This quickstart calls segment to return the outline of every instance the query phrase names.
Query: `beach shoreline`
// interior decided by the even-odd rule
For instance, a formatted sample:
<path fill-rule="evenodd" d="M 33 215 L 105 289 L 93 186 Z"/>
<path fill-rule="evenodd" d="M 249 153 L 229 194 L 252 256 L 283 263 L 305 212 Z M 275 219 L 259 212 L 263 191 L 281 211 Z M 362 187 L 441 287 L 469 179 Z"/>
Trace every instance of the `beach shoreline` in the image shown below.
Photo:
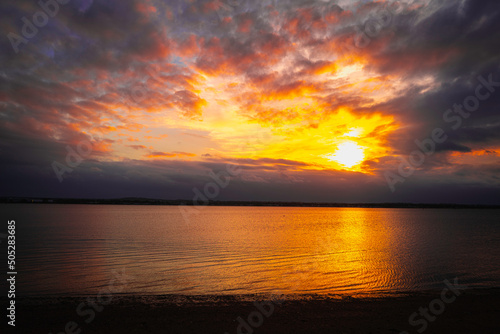
<path fill-rule="evenodd" d="M 317 295 L 287 296 L 277 299 L 264 298 L 260 295 L 208 295 L 200 296 L 178 295 L 154 296 L 117 296 L 105 301 L 106 305 L 97 303 L 95 296 L 65 297 L 21 297 L 17 299 L 18 307 L 16 332 L 29 333 L 219 333 L 379 333 L 417 333 L 421 330 L 426 333 L 499 333 L 500 310 L 498 306 L 500 289 L 464 290 L 437 315 L 428 314 L 432 320 L 426 321 L 425 316 L 415 315 L 413 326 L 409 322 L 409 316 L 423 308 L 428 308 L 433 301 L 441 297 L 439 291 L 416 292 L 392 297 L 363 298 L 347 297 L 341 298 Z M 3 305 L 6 299 L 1 299 Z"/>

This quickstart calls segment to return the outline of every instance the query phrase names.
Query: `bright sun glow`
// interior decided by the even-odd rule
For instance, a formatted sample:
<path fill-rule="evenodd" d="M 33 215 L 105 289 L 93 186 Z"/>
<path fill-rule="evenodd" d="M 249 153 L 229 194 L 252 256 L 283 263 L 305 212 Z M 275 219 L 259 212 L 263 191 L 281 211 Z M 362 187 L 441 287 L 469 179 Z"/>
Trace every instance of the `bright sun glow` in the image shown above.
<path fill-rule="evenodd" d="M 351 137 L 359 137 L 360 133 L 361 135 L 362 130 L 358 128 L 349 128 L 350 131 L 344 134 L 344 136 Z"/>
<path fill-rule="evenodd" d="M 350 168 L 362 162 L 365 156 L 364 149 L 355 143 L 350 141 L 346 141 L 338 145 L 337 150 L 332 154 L 328 156 L 327 155 L 328 159 L 335 161 L 343 165 L 348 168 Z"/>

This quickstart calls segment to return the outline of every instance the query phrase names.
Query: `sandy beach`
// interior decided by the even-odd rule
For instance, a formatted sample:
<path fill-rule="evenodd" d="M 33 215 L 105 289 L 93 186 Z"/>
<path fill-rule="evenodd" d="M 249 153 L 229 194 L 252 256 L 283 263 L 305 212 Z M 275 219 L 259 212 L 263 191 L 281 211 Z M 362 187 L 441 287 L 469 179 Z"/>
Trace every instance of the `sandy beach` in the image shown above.
<path fill-rule="evenodd" d="M 422 307 L 427 309 L 432 301 L 440 298 L 439 292 L 429 292 L 396 297 L 372 298 L 335 298 L 316 296 L 302 296 L 294 298 L 263 300 L 258 296 L 155 296 L 113 297 L 106 306 L 96 303 L 91 307 L 92 298 L 83 297 L 37 298 L 19 298 L 18 303 L 16 333 L 36 333 L 200 333 L 373 333 L 482 333 L 499 333 L 500 309 L 498 305 L 500 290 L 480 290 L 475 291 L 465 291 L 452 302 L 445 305 L 445 309 L 437 316 L 429 315 L 429 322 L 422 316 L 416 316 L 414 326 L 410 325 L 408 318 Z"/>

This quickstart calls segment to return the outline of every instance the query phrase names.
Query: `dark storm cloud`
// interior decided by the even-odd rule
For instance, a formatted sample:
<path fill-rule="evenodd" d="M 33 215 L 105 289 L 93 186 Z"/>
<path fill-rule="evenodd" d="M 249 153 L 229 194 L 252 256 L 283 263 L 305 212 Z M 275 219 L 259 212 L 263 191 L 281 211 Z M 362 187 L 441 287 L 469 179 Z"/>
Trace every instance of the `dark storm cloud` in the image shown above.
<path fill-rule="evenodd" d="M 478 78 L 492 76 L 494 82 L 500 82 L 500 45 L 495 41 L 500 40 L 500 7 L 496 1 L 477 2 L 473 1 L 463 1 L 443 2 L 435 1 L 425 8 L 416 8 L 404 14 L 414 19 L 398 22 L 393 37 L 384 43 L 372 43 L 364 50 L 370 59 L 370 67 L 387 74 L 402 73 L 410 81 L 432 76 L 438 85 L 421 93 L 425 86 L 412 88 L 396 99 L 374 107 L 387 110 L 410 126 L 393 134 L 391 139 L 395 147 L 401 152 L 409 153 L 415 148 L 414 140 L 428 137 L 434 128 L 439 127 L 448 130 L 451 125 L 443 120 L 444 113 L 456 104 L 463 104 L 466 97 L 474 95 L 476 86 L 481 83 Z M 461 128 L 448 133 L 449 137 L 447 142 L 437 148 L 441 151 L 450 151 L 465 152 L 483 145 L 499 145 L 491 125 L 499 122 L 500 92 L 496 89 L 485 101 L 481 101 L 479 109 L 463 121 Z"/>
<path fill-rule="evenodd" d="M 345 174 L 341 172 L 323 171 L 298 172 L 286 170 L 282 173 L 262 170 L 245 170 L 230 181 L 228 186 L 222 190 L 216 200 L 300 201 L 305 202 L 405 202 L 438 203 L 473 203 L 498 204 L 500 190 L 495 186 L 494 173 L 498 175 L 500 165 L 479 171 L 473 168 L 463 168 L 457 171 L 446 180 L 427 177 L 418 181 L 408 180 L 409 185 L 400 189 L 397 194 L 391 194 L 384 183 L 374 181 L 369 176 L 358 173 Z M 0 177 L 3 185 L 11 189 L 9 196 L 24 196 L 27 192 L 32 196 L 91 198 L 105 198 L 138 197 L 191 200 L 194 196 L 193 187 L 203 191 L 206 184 L 215 181 L 207 175 L 210 170 L 217 173 L 226 168 L 224 163 L 211 165 L 209 169 L 202 167 L 197 163 L 159 161 L 155 162 L 129 161 L 126 166 L 122 163 L 87 161 L 65 177 L 64 182 L 59 183 L 53 174 L 34 169 L 24 169 L 15 171 L 5 168 Z M 455 182 L 456 177 L 469 177 L 477 181 L 466 184 Z M 489 185 L 485 180 L 485 175 L 492 179 Z"/>

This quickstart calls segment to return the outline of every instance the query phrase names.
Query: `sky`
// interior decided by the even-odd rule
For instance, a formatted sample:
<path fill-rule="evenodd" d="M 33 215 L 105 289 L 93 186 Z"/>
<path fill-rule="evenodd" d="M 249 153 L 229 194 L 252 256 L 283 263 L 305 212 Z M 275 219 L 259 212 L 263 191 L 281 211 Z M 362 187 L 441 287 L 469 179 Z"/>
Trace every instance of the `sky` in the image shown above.
<path fill-rule="evenodd" d="M 320 202 L 394 202 L 500 204 L 500 4 L 495 0 L 332 1 L 324 0 L 136 0 L 25 0 L 0 3 L 0 196 L 99 198 L 143 197 L 165 199 L 192 199 Z"/>

